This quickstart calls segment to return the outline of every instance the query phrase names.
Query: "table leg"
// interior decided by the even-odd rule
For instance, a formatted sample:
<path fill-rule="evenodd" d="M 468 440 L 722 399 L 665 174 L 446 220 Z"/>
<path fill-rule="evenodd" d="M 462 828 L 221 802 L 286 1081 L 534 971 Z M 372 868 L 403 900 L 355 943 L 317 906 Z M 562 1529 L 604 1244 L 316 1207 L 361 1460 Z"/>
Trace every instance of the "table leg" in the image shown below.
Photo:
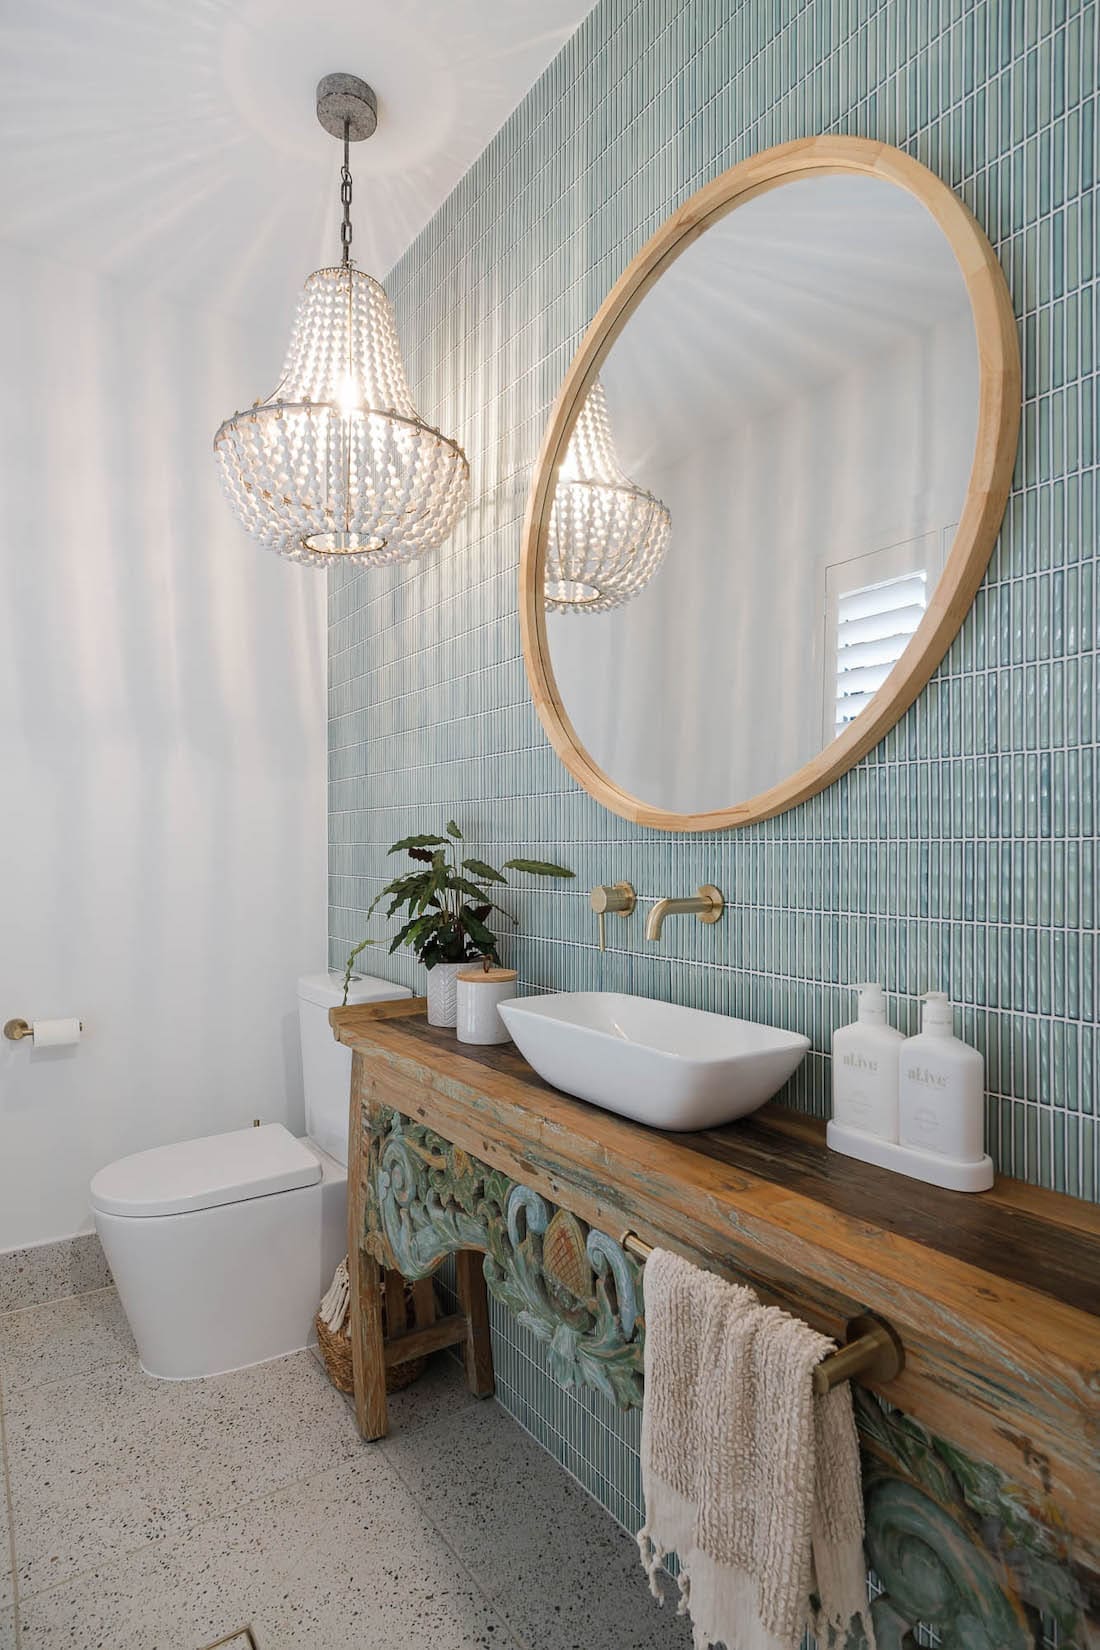
<path fill-rule="evenodd" d="M 364 1197 L 363 1130 L 368 1118 L 364 1056 L 356 1052 L 353 1059 L 348 1149 L 347 1211 L 350 1312 L 349 1317 L 356 1421 L 361 1436 L 368 1441 L 380 1438 L 389 1431 L 382 1315 L 382 1271 L 376 1259 L 362 1248 L 364 1229 Z"/>
<path fill-rule="evenodd" d="M 436 1313 L 435 1292 L 432 1278 L 428 1277 L 413 1282 L 412 1289 L 415 1323 L 417 1328 L 428 1328 L 435 1322 Z"/>
<path fill-rule="evenodd" d="M 385 1352 L 382 1318 L 382 1270 L 373 1256 L 358 1247 L 354 1261 L 349 1250 L 349 1272 L 352 1306 L 350 1323 L 356 1420 L 361 1435 L 368 1441 L 384 1437 L 388 1430 L 388 1413 L 385 1370 Z"/>
<path fill-rule="evenodd" d="M 465 1363 L 467 1383 L 470 1391 L 479 1397 L 491 1396 L 494 1390 L 494 1380 L 487 1292 L 484 1275 L 484 1254 L 476 1251 L 461 1251 L 456 1256 L 456 1271 L 459 1297 L 467 1322 L 465 1345 Z"/>

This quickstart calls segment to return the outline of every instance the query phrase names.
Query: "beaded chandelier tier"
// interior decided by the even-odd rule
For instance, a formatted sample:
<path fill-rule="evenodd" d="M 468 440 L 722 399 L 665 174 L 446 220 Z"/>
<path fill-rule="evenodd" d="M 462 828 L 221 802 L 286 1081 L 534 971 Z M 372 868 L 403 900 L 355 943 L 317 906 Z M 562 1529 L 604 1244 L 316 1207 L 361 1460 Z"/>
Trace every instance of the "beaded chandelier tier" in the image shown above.
<path fill-rule="evenodd" d="M 310 274 L 300 297 L 282 376 L 273 394 L 223 422 L 213 441 L 225 490 L 243 527 L 262 545 L 290 558 L 323 567 L 339 563 L 372 566 L 410 560 L 438 546 L 455 527 L 466 501 L 469 471 L 462 448 L 420 418 L 413 404 L 400 351 L 392 307 L 381 285 L 352 263 L 350 143 L 370 136 L 376 125 L 374 92 L 354 76 L 330 75 L 317 86 L 317 113 L 325 129 L 343 138 L 341 264 Z"/>
<path fill-rule="evenodd" d="M 616 608 L 636 596 L 656 573 L 667 548 L 671 526 L 670 512 L 660 500 L 634 484 L 621 468 L 612 437 L 603 387 L 598 379 L 593 382 L 577 420 L 559 474 L 548 534 L 545 579 L 545 604 L 548 611 L 594 613 Z"/>

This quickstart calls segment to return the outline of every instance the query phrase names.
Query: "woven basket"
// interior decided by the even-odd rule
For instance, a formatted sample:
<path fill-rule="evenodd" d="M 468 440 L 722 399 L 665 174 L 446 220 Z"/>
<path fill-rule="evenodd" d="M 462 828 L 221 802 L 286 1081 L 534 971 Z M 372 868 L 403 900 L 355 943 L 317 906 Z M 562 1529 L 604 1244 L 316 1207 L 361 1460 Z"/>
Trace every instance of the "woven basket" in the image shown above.
<path fill-rule="evenodd" d="M 318 1342 L 330 1380 L 339 1391 L 350 1394 L 353 1390 L 353 1370 L 350 1334 L 347 1319 L 339 1331 L 331 1331 L 318 1314 L 314 1321 Z M 402 1390 L 416 1381 L 427 1367 L 427 1357 L 420 1357 L 387 1368 L 385 1374 L 386 1391 L 392 1393 Z M 413 1310 L 412 1291 L 406 1282 L 405 1289 L 406 1313 L 411 1320 Z M 383 1333 L 387 1330 L 385 1292 L 382 1288 L 382 1313 Z"/>

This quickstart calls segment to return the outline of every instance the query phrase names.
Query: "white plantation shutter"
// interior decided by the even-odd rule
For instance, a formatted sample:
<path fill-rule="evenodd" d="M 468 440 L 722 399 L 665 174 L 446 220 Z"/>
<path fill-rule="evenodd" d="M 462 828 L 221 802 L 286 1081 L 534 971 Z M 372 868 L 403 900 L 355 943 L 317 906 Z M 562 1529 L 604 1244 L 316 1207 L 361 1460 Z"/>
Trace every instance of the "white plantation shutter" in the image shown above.
<path fill-rule="evenodd" d="M 906 648 L 926 609 L 928 586 L 926 569 L 920 568 L 899 576 L 837 594 L 836 621 L 835 729 L 838 734 L 866 707 Z"/>

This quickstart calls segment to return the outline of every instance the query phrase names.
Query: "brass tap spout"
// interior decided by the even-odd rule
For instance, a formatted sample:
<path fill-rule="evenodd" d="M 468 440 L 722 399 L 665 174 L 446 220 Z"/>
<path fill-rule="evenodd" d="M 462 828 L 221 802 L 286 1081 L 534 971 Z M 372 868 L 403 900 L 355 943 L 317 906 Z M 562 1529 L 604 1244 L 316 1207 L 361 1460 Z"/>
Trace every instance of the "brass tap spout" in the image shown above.
<path fill-rule="evenodd" d="M 658 901 L 649 913 L 646 925 L 645 936 L 648 941 L 660 942 L 665 919 L 670 915 L 680 913 L 695 914 L 701 922 L 710 924 L 718 921 L 724 910 L 724 898 L 720 891 L 712 885 L 704 885 L 699 887 L 697 896 L 684 898 L 665 898 Z"/>

